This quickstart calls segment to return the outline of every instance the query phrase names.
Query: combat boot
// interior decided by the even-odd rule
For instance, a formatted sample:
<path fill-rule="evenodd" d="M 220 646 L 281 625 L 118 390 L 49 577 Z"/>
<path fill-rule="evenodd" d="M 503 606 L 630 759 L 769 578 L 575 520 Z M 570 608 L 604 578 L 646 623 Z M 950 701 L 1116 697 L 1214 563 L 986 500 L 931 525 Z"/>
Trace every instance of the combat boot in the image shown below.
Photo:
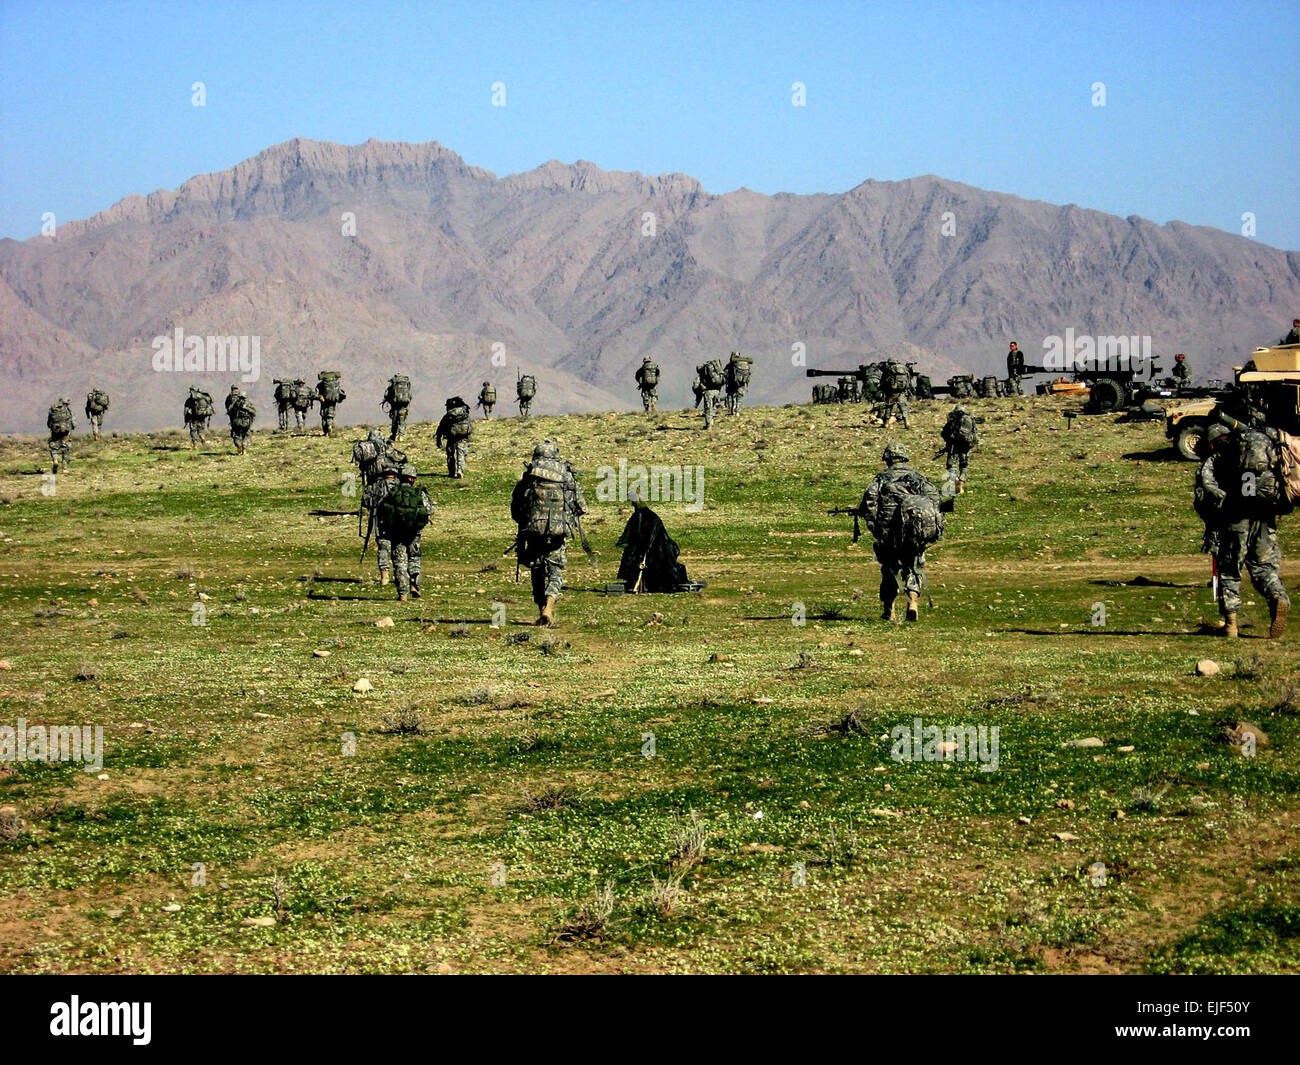
<path fill-rule="evenodd" d="M 410 595 L 412 599 L 421 599 L 421 594 L 418 583 L 413 579 L 410 588 Z"/>
<path fill-rule="evenodd" d="M 552 626 L 555 620 L 554 615 L 556 600 L 554 596 L 547 596 L 537 623 L 543 626 Z"/>
<path fill-rule="evenodd" d="M 919 617 L 919 593 L 908 591 L 908 603 L 906 611 L 906 621 L 917 621 Z"/>
<path fill-rule="evenodd" d="M 1224 636 L 1227 638 L 1238 638 L 1238 627 L 1237 612 L 1224 612 Z"/>
<path fill-rule="evenodd" d="M 1271 623 L 1269 631 L 1269 638 L 1273 639 L 1280 638 L 1285 630 L 1289 606 L 1285 600 L 1275 599 L 1270 602 L 1270 611 Z"/>
<path fill-rule="evenodd" d="M 406 602 L 408 597 L 406 593 L 399 592 L 397 598 L 397 602 Z"/>
<path fill-rule="evenodd" d="M 380 570 L 380 582 L 381 586 L 386 586 L 390 580 L 390 576 L 388 570 Z"/>
<path fill-rule="evenodd" d="M 957 494 L 959 495 L 964 494 L 965 488 L 965 481 L 958 481 L 957 486 Z"/>
<path fill-rule="evenodd" d="M 894 621 L 894 603 L 892 600 L 888 602 L 882 602 L 882 607 L 881 620 Z"/>

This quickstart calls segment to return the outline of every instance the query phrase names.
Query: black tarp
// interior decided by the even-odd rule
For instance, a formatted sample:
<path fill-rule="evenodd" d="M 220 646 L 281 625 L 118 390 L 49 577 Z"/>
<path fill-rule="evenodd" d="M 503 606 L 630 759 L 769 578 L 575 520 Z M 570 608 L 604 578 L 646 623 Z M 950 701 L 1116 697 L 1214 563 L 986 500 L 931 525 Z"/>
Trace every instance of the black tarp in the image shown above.
<path fill-rule="evenodd" d="M 668 535 L 659 516 L 647 507 L 639 506 L 631 515 L 616 545 L 624 548 L 617 579 L 625 582 L 628 592 L 632 592 L 641 573 L 641 565 L 644 558 L 645 567 L 639 591 L 653 593 L 672 593 L 688 581 L 685 567 L 678 562 L 678 546 Z"/>

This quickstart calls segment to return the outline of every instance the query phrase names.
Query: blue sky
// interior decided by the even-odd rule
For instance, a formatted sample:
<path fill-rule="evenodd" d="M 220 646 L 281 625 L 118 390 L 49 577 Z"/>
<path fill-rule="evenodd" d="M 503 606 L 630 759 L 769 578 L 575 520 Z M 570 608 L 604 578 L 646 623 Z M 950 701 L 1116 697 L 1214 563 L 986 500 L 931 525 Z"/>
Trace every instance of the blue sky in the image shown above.
<path fill-rule="evenodd" d="M 866 179 L 891 180 L 928 173 L 1030 198 L 1241 231 L 1243 212 L 1255 214 L 1258 241 L 1300 250 L 1300 77 L 1300 7 L 1295 3 L 728 3 L 316 2 L 37 3 L 0 0 L 0 236 L 34 236 L 47 210 L 62 222 L 103 210 L 125 195 L 176 186 L 195 173 L 221 170 L 295 135 L 350 144 L 368 140 L 440 141 L 471 163 L 504 175 L 552 160 L 588 159 L 605 168 L 691 174 L 719 194 L 743 186 L 763 192 L 842 192 Z M 206 107 L 191 106 L 191 84 L 205 83 Z M 791 106 L 793 82 L 806 84 L 806 107 Z M 491 106 L 492 83 L 506 86 L 506 107 Z M 1106 106 L 1092 106 L 1094 82 L 1105 83 Z"/>

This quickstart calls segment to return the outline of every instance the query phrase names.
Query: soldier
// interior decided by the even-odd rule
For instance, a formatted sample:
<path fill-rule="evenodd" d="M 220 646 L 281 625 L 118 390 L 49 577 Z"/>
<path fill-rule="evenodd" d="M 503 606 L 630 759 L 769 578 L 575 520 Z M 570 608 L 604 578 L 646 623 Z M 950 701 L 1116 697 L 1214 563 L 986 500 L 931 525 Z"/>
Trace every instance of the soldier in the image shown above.
<path fill-rule="evenodd" d="M 1007 382 L 1010 394 L 1023 395 L 1022 379 L 1025 372 L 1025 360 L 1023 352 L 1018 348 L 1017 342 L 1010 342 L 1006 359 L 1007 367 Z"/>
<path fill-rule="evenodd" d="M 1177 389 L 1181 390 L 1190 385 L 1192 376 L 1190 368 L 1183 353 L 1178 353 L 1174 357 L 1175 361 L 1172 374 Z"/>
<path fill-rule="evenodd" d="M 210 394 L 191 385 L 184 407 L 184 421 L 188 429 L 192 448 L 198 443 L 207 444 L 205 433 L 214 410 L 212 398 Z"/>
<path fill-rule="evenodd" d="M 446 412 L 438 425 L 435 437 L 435 445 L 446 449 L 448 476 L 457 479 L 463 479 L 468 447 L 468 441 L 472 433 L 471 410 L 461 397 L 456 396 L 446 400 Z"/>
<path fill-rule="evenodd" d="M 490 420 L 491 412 L 497 400 L 497 396 L 495 388 L 489 381 L 483 381 L 476 405 L 483 407 L 485 420 Z"/>
<path fill-rule="evenodd" d="M 273 394 L 277 409 L 278 429 L 282 431 L 287 431 L 289 427 L 289 412 L 293 401 L 295 390 L 292 382 L 286 379 L 274 379 L 275 390 Z"/>
<path fill-rule="evenodd" d="M 293 383 L 293 399 L 292 403 L 295 419 L 295 428 L 301 430 L 305 428 L 307 419 L 312 405 L 317 398 L 316 392 L 307 385 L 304 379 L 296 379 Z"/>
<path fill-rule="evenodd" d="M 61 468 L 70 467 L 70 453 L 69 436 L 75 428 L 72 411 L 69 402 L 64 398 L 60 397 L 57 403 L 49 408 L 47 416 L 47 427 L 49 431 L 48 449 L 52 464 L 52 472 L 57 475 Z"/>
<path fill-rule="evenodd" d="M 891 415 L 895 415 L 904 428 L 908 429 L 906 395 L 910 382 L 909 373 L 898 359 L 889 359 L 881 374 L 880 383 L 883 399 L 879 409 L 882 426 L 887 426 Z"/>
<path fill-rule="evenodd" d="M 412 398 L 411 385 L 408 377 L 400 374 L 394 374 L 389 381 L 380 406 L 388 409 L 390 420 L 390 433 L 389 440 L 395 442 L 403 436 L 409 407 Z"/>
<path fill-rule="evenodd" d="M 843 376 L 837 379 L 836 386 L 836 392 L 837 402 L 842 404 L 852 402 L 854 391 L 853 387 L 854 377 Z"/>
<path fill-rule="evenodd" d="M 738 414 L 740 404 L 751 378 L 752 358 L 743 356 L 738 352 L 731 352 L 725 375 L 726 398 L 725 402 L 728 413 L 734 415 Z"/>
<path fill-rule="evenodd" d="M 964 494 L 970 451 L 979 445 L 976 423 L 963 404 L 958 404 L 949 415 L 941 432 L 942 437 L 945 442 L 947 479 L 955 494 Z"/>
<path fill-rule="evenodd" d="M 1283 486 L 1276 474 L 1278 441 L 1277 430 L 1253 427 L 1220 414 L 1231 430 L 1226 437 L 1217 437 L 1211 460 L 1202 463 L 1197 476 L 1198 513 L 1218 515 L 1218 549 L 1214 557 L 1218 576 L 1218 599 L 1226 637 L 1238 637 L 1238 615 L 1241 604 L 1241 567 L 1243 562 L 1255 587 L 1270 603 L 1270 638 L 1279 638 L 1285 630 L 1290 600 L 1280 576 L 1282 557 L 1276 530 L 1277 518 L 1292 509 Z"/>
<path fill-rule="evenodd" d="M 256 415 L 256 410 L 243 392 L 232 387 L 232 393 L 227 398 L 227 412 L 230 423 L 230 434 L 238 455 L 246 454 L 247 440 Z"/>
<path fill-rule="evenodd" d="M 536 393 L 536 381 L 533 375 L 522 375 L 517 378 L 517 400 L 520 418 L 527 418 L 530 414 L 531 405 Z"/>
<path fill-rule="evenodd" d="M 660 367 L 647 355 L 634 375 L 643 401 L 643 407 L 646 412 L 656 412 L 658 395 L 657 388 L 660 375 Z"/>
<path fill-rule="evenodd" d="M 1291 331 L 1282 339 L 1281 344 L 1285 345 L 1296 344 L 1300 344 L 1300 317 L 1293 320 Z"/>
<path fill-rule="evenodd" d="M 711 428 L 722 400 L 722 389 L 725 384 L 725 374 L 721 362 L 715 358 L 697 367 L 697 381 L 699 389 L 696 393 L 698 406 L 702 401 L 705 429 Z"/>
<path fill-rule="evenodd" d="M 110 400 L 108 394 L 102 390 L 95 388 L 88 393 L 85 405 L 85 411 L 91 427 L 92 438 L 96 440 L 100 439 L 102 426 L 102 419 L 110 404 Z"/>
<path fill-rule="evenodd" d="M 516 551 L 519 562 L 530 569 L 534 603 L 540 608 L 536 625 L 549 626 L 554 624 L 556 602 L 563 585 L 563 573 L 567 560 L 566 539 L 576 534 L 581 535 L 580 518 L 587 512 L 582 490 L 570 464 L 561 459 L 558 446 L 549 440 L 537 445 L 522 477 L 512 493 L 511 515 L 518 528 Z"/>
<path fill-rule="evenodd" d="M 386 575 L 383 559 L 385 544 L 392 563 L 398 601 L 403 603 L 408 597 L 420 599 L 421 534 L 435 508 L 426 490 L 416 485 L 418 470 L 409 463 L 402 466 L 377 505 L 377 516 L 381 554 L 381 574 Z M 382 575 L 380 583 L 387 583 Z"/>
<path fill-rule="evenodd" d="M 323 435 L 328 437 L 333 435 L 337 404 L 346 400 L 346 392 L 341 389 L 341 373 L 333 371 L 320 371 L 318 375 L 317 391 L 320 408 L 320 416 Z"/>
<path fill-rule="evenodd" d="M 880 597 L 882 604 L 882 620 L 894 620 L 894 604 L 901 582 L 908 596 L 906 619 L 915 622 L 919 616 L 919 596 L 925 581 L 924 564 L 926 546 L 942 536 L 943 520 L 939 507 L 941 499 L 939 490 L 921 474 L 910 467 L 907 453 L 901 445 L 890 443 L 881 455 L 888 468 L 876 476 L 866 490 L 856 513 L 865 520 L 875 540 L 874 552 L 881 569 Z"/>

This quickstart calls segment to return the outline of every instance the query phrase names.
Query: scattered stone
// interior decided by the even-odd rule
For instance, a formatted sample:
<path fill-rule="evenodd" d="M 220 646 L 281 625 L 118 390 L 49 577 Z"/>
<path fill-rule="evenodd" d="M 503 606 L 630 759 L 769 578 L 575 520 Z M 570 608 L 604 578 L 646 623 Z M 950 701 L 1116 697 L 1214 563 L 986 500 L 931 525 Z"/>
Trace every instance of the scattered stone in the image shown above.
<path fill-rule="evenodd" d="M 1032 823 L 1031 817 L 1021 815 L 1023 816 L 1018 817 L 1017 822 L 1023 825 L 1028 825 Z"/>
<path fill-rule="evenodd" d="M 1075 806 L 1074 800 L 1063 798 L 1056 801 L 1055 806 L 1060 809 L 1073 810 Z"/>
<path fill-rule="evenodd" d="M 170 913 L 180 912 L 182 909 L 182 905 L 173 903 L 163 907 L 161 912 Z"/>
<path fill-rule="evenodd" d="M 11 671 L 13 667 L 12 668 L 12 663 L 8 660 L 0 660 L 0 671 Z"/>
<path fill-rule="evenodd" d="M 1128 745 L 1124 746 L 1117 747 L 1118 752 L 1123 753 L 1132 753 L 1135 749 L 1135 745 Z"/>
<path fill-rule="evenodd" d="M 848 655 L 856 657 L 860 657 L 864 655 L 864 651 L 858 648 L 854 648 L 847 651 Z"/>
<path fill-rule="evenodd" d="M 1066 832 L 1058 832 L 1053 834 L 1053 838 L 1061 842 L 1077 841 L 1078 837 L 1072 833 Z"/>
<path fill-rule="evenodd" d="M 1087 737 L 1066 741 L 1061 747 L 1086 748 L 1096 748 L 1104 746 L 1104 741 L 1096 737 Z"/>
<path fill-rule="evenodd" d="M 1216 675 L 1220 672 L 1220 666 L 1214 660 L 1208 659 L 1199 660 L 1196 666 L 1196 674 L 1205 677 L 1212 677 Z"/>
<path fill-rule="evenodd" d="M 373 685 L 368 679 L 363 677 L 358 680 L 353 686 L 352 691 L 359 693 L 365 693 L 373 690 Z"/>
<path fill-rule="evenodd" d="M 884 808 L 874 808 L 870 810 L 871 814 L 878 817 L 893 818 L 900 818 L 904 815 L 901 812 Z"/>
<path fill-rule="evenodd" d="M 1112 817 L 1117 820 L 1121 820 L 1125 819 L 1126 815 L 1123 809 L 1117 809 L 1113 812 Z"/>
<path fill-rule="evenodd" d="M 331 656 L 332 652 L 321 649 L 313 650 L 313 657 L 326 658 Z"/>
<path fill-rule="evenodd" d="M 394 619 L 390 616 L 384 616 L 375 621 L 374 626 L 378 628 L 392 628 L 395 624 Z"/>
<path fill-rule="evenodd" d="M 241 923 L 242 926 L 249 927 L 273 927 L 276 923 L 275 917 L 270 916 L 245 918 Z"/>
<path fill-rule="evenodd" d="M 1221 734 L 1221 739 L 1237 749 L 1245 746 L 1248 741 L 1248 737 L 1253 737 L 1254 748 L 1259 749 L 1271 746 L 1271 741 L 1267 733 L 1258 726 L 1248 721 L 1238 720 L 1234 726 L 1225 728 Z"/>

